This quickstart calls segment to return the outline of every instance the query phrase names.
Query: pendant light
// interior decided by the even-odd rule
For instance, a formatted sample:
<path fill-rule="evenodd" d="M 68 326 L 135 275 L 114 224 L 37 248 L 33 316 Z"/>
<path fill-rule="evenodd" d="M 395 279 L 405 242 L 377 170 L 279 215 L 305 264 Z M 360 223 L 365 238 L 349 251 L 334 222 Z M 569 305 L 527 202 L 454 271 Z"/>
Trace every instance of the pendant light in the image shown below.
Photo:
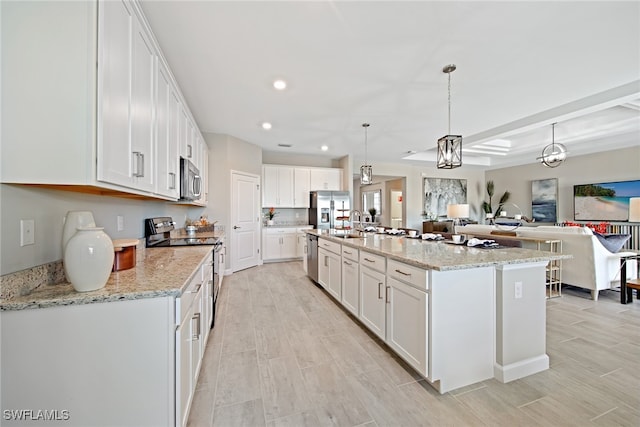
<path fill-rule="evenodd" d="M 367 123 L 363 123 L 362 126 L 365 132 L 365 160 L 364 164 L 360 168 L 360 179 L 361 185 L 369 185 L 373 183 L 372 165 L 367 164 L 367 128 L 371 125 Z"/>
<path fill-rule="evenodd" d="M 451 169 L 459 167 L 462 165 L 462 135 L 451 135 L 451 73 L 456 70 L 456 66 L 452 64 L 445 66 L 442 71 L 448 75 L 448 114 L 449 118 L 448 123 L 448 134 L 439 139 L 437 143 L 437 169 Z"/>
<path fill-rule="evenodd" d="M 537 158 L 541 163 L 548 167 L 554 168 L 558 166 L 566 160 L 567 153 L 567 149 L 564 145 L 559 143 L 555 143 L 555 127 L 556 123 L 552 123 L 552 143 L 544 147 L 541 157 Z"/>

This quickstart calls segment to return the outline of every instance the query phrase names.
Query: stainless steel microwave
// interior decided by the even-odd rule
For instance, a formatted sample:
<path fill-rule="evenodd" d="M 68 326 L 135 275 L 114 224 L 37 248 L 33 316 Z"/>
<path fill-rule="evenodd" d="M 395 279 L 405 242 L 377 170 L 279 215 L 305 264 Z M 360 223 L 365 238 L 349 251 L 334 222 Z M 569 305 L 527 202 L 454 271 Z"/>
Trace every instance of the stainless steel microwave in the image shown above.
<path fill-rule="evenodd" d="M 187 159 L 181 158 L 180 161 L 180 200 L 191 201 L 199 200 L 201 196 L 202 180 L 199 171 L 193 163 Z"/>

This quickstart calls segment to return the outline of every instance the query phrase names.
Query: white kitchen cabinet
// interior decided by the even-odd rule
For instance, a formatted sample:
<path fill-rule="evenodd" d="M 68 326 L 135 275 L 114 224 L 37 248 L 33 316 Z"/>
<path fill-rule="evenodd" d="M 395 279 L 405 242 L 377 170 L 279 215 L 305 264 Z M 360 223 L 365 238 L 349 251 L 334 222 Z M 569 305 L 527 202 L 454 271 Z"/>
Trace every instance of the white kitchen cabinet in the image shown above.
<path fill-rule="evenodd" d="M 263 230 L 263 261 L 273 260 L 288 259 L 296 258 L 297 254 L 297 233 L 295 228 L 268 228 Z"/>
<path fill-rule="evenodd" d="M 342 297 L 341 301 L 342 305 L 357 317 L 361 314 L 359 312 L 360 288 L 360 280 L 358 256 L 358 250 L 350 247 L 342 246 Z"/>
<path fill-rule="evenodd" d="M 318 276 L 319 282 L 336 300 L 341 301 L 342 288 L 341 277 L 341 259 L 340 255 L 323 248 L 318 248 Z"/>
<path fill-rule="evenodd" d="M 152 193 L 155 189 L 154 169 L 155 165 L 154 152 L 154 121 L 156 73 L 156 51 L 149 33 L 130 5 L 124 2 L 101 2 L 100 6 L 104 12 L 102 30 L 103 54 L 98 73 L 98 86 L 102 84 L 99 101 L 103 106 L 103 115 L 98 116 L 98 148 L 97 179 L 106 182 L 125 186 Z M 117 133 L 113 135 L 110 132 L 110 125 L 116 125 Z M 126 103 L 128 115 L 124 115 L 121 110 Z M 125 128 L 128 134 L 123 139 Z M 126 66 L 121 63 L 124 58 Z M 112 100 L 112 89 L 115 93 Z"/>
<path fill-rule="evenodd" d="M 11 142 L 11 150 L 4 150 L 0 159 L 0 180 L 4 183 L 40 184 L 85 192 L 125 193 L 176 201 L 178 193 L 169 192 L 165 174 L 174 172 L 165 168 L 164 153 L 160 154 L 157 139 L 162 114 L 166 96 L 157 89 L 168 79 L 188 118 L 195 123 L 172 75 L 161 56 L 159 47 L 137 2 L 123 1 L 51 2 L 9 2 L 2 5 L 3 21 L 10 24 L 3 26 L 3 80 L 11 81 L 11 90 L 3 91 L 3 102 L 13 107 L 3 114 L 3 141 Z M 46 73 L 25 73 L 24 70 L 47 70 Z M 170 157 L 175 158 L 176 172 L 178 159 L 173 152 Z"/>
<path fill-rule="evenodd" d="M 2 344 L 2 388 L 7 391 L 2 396 L 2 408 L 64 409 L 69 411 L 70 419 L 63 424 L 71 426 L 119 426 L 124 425 L 147 426 L 175 425 L 175 383 L 176 373 L 175 356 L 176 330 L 174 297 L 152 298 L 8 311 L 0 312 Z M 2 426 L 25 425 L 25 421 L 3 420 Z"/>
<path fill-rule="evenodd" d="M 294 170 L 294 193 L 293 208 L 310 208 L 310 169 L 306 168 L 300 168 L 296 167 Z"/>
<path fill-rule="evenodd" d="M 196 138 L 197 142 L 196 147 L 197 145 L 200 155 L 198 156 L 199 164 L 199 170 L 202 182 L 201 191 L 201 195 L 199 199 L 195 202 L 196 205 L 203 206 L 207 206 L 209 198 L 209 185 L 208 181 L 209 165 L 208 157 L 209 155 L 209 150 L 207 145 L 198 133 Z"/>
<path fill-rule="evenodd" d="M 338 191 L 342 191 L 342 169 L 338 168 L 312 168 L 310 171 L 310 191 L 316 191 L 321 190 Z"/>
<path fill-rule="evenodd" d="M 263 207 L 293 207 L 293 203 L 294 197 L 293 193 L 294 167 L 263 165 Z"/>
<path fill-rule="evenodd" d="M 179 165 L 178 146 L 179 142 L 178 135 L 178 118 L 180 103 L 178 96 L 171 81 L 170 73 L 161 59 L 158 59 L 158 80 L 156 104 L 156 171 L 157 193 L 175 199 L 179 198 Z"/>
<path fill-rule="evenodd" d="M 386 280 L 385 274 L 368 267 L 361 262 L 360 265 L 360 318 L 361 322 L 380 338 L 384 340 L 386 335 L 386 310 L 385 306 Z"/>
<path fill-rule="evenodd" d="M 309 230 L 313 228 L 313 226 L 305 226 L 296 228 L 296 258 L 306 258 L 307 253 L 306 249 L 307 241 L 307 234 L 305 230 Z"/>
<path fill-rule="evenodd" d="M 428 293 L 391 277 L 387 277 L 387 288 L 386 337 L 385 342 L 416 370 L 424 376 L 428 376 Z"/>

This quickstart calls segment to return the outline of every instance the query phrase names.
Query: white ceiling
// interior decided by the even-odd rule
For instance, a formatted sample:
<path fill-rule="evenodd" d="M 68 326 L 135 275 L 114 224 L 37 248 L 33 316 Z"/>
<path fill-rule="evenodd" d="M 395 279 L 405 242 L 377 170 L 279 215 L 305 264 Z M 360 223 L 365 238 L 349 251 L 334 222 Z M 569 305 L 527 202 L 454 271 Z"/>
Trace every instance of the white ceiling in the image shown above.
<path fill-rule="evenodd" d="M 548 1 L 523 2 L 445 1 L 289 1 L 170 1 L 142 0 L 145 13 L 201 130 L 232 135 L 271 151 L 340 157 L 350 154 L 361 161 L 364 157 L 364 132 L 361 124 L 368 121 L 368 160 L 413 164 L 434 160 L 436 140 L 447 133 L 447 75 L 441 71 L 446 64 L 456 64 L 457 70 L 451 74 L 451 134 L 463 134 L 464 154 L 464 166 L 477 165 L 490 168 L 535 162 L 543 147 L 551 142 L 551 123 L 557 122 L 554 141 L 567 145 L 569 156 L 640 144 L 640 2 Z M 506 155 L 478 153 L 487 142 L 497 139 L 508 140 Z M 276 91 L 271 84 L 280 77 L 289 83 L 286 91 Z M 268 132 L 260 127 L 264 120 L 274 125 Z M 330 148 L 326 153 L 319 149 L 324 143 Z M 404 160 L 410 150 L 417 153 Z M 277 144 L 291 144 L 289 149 Z"/>

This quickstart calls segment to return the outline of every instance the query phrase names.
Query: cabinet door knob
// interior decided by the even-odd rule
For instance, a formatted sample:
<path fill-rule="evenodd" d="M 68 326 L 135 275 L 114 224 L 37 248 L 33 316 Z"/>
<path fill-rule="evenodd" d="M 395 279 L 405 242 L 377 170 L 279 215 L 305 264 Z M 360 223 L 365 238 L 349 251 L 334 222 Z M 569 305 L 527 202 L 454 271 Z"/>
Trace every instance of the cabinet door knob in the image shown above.
<path fill-rule="evenodd" d="M 236 226 L 234 224 L 233 229 L 239 229 L 242 227 Z"/>

